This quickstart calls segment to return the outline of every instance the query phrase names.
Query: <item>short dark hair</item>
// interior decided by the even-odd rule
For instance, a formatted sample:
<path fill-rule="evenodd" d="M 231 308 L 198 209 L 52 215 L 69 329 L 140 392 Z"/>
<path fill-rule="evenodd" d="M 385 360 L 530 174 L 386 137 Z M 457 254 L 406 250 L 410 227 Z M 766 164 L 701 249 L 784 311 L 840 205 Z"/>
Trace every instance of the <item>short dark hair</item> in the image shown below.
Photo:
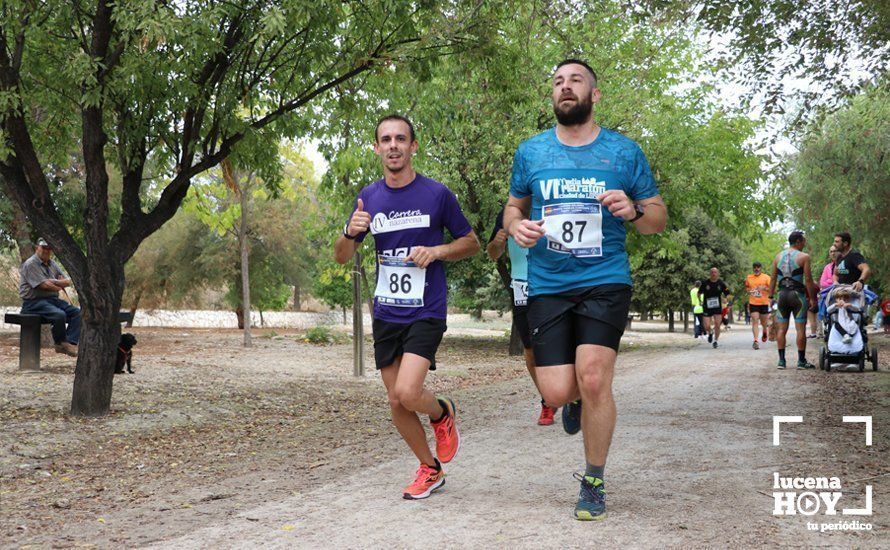
<path fill-rule="evenodd" d="M 852 240 L 850 233 L 846 232 L 839 232 L 835 234 L 835 237 L 841 238 L 842 242 L 844 242 L 848 244 L 848 245 L 851 244 Z"/>
<path fill-rule="evenodd" d="M 755 261 L 752 267 L 755 268 L 759 267 L 762 268 L 762 263 L 758 261 Z"/>
<path fill-rule="evenodd" d="M 595 72 L 589 64 L 582 60 L 572 58 L 568 58 L 560 62 L 556 67 L 554 72 L 561 68 L 562 66 L 570 64 L 575 64 L 580 65 L 587 69 L 591 75 L 593 79 L 593 86 L 596 87 L 598 80 L 597 74 Z"/>
<path fill-rule="evenodd" d="M 697 280 L 694 282 L 694 286 L 696 287 L 700 287 L 701 285 L 701 281 Z"/>
<path fill-rule="evenodd" d="M 793 245 L 797 244 L 803 240 L 805 236 L 803 231 L 795 230 L 789 235 L 788 240 L 789 244 L 793 246 Z"/>
<path fill-rule="evenodd" d="M 374 137 L 375 143 L 378 141 L 378 134 L 379 126 L 386 121 L 390 121 L 394 120 L 401 121 L 407 124 L 409 128 L 411 142 L 416 141 L 416 137 L 413 124 L 407 117 L 397 114 L 391 114 L 385 116 L 378 120 L 377 124 L 375 127 Z"/>

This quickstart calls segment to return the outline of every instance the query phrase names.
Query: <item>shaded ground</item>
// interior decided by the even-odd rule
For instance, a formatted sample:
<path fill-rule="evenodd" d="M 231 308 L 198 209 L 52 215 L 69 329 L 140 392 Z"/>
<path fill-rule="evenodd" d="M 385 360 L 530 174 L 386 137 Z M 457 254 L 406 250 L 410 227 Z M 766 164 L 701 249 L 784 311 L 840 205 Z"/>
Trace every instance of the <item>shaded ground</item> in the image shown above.
<path fill-rule="evenodd" d="M 235 330 L 137 329 L 136 374 L 116 377 L 113 411 L 108 418 L 87 420 L 66 417 L 74 361 L 44 351 L 42 374 L 18 374 L 15 336 L 0 334 L 0 504 L 0 544 L 11 546 L 137 546 L 165 542 L 172 547 L 261 546 L 419 546 L 427 542 L 433 503 L 461 528 L 435 534 L 444 545 L 583 546 L 590 528 L 567 519 L 577 489 L 570 476 L 581 460 L 580 439 L 565 436 L 558 427 L 534 427 L 534 394 L 520 359 L 505 357 L 506 339 L 446 337 L 439 357 L 440 369 L 429 380 L 435 391 L 457 397 L 466 445 L 449 469 L 449 483 L 440 496 L 423 503 L 405 503 L 397 497 L 415 467 L 391 425 L 381 383 L 375 374 L 353 379 L 350 344 L 321 347 L 299 342 L 294 331 L 257 339 L 256 349 L 245 351 Z M 868 547 L 887 543 L 887 456 L 890 401 L 889 340 L 879 335 L 884 367 L 876 374 L 775 371 L 773 344 L 758 352 L 750 350 L 746 332 L 736 329 L 714 351 L 686 336 L 633 332 L 620 361 L 616 385 L 620 418 L 610 463 L 610 520 L 597 528 L 600 541 L 647 546 L 802 543 Z M 858 504 L 865 483 L 875 485 L 873 532 L 809 534 L 802 519 L 772 517 L 772 471 L 785 475 L 842 476 L 845 495 Z M 771 446 L 771 415 L 805 415 L 806 422 L 788 430 L 779 449 Z M 843 414 L 874 414 L 874 446 L 864 448 L 861 426 L 840 423 Z"/>

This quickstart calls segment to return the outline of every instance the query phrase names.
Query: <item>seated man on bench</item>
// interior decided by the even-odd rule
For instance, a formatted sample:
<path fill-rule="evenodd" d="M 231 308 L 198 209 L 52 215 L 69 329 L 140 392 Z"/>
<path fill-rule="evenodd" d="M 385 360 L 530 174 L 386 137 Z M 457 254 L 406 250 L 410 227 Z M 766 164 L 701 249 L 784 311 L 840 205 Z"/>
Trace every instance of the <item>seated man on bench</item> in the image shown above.
<path fill-rule="evenodd" d="M 56 352 L 76 357 L 81 328 L 81 314 L 80 309 L 59 298 L 59 292 L 71 285 L 71 281 L 66 277 L 57 263 L 51 259 L 52 247 L 43 239 L 39 238 L 35 254 L 24 262 L 20 268 L 20 283 L 19 292 L 23 302 L 21 314 L 40 315 L 43 319 L 52 321 L 52 334 Z"/>

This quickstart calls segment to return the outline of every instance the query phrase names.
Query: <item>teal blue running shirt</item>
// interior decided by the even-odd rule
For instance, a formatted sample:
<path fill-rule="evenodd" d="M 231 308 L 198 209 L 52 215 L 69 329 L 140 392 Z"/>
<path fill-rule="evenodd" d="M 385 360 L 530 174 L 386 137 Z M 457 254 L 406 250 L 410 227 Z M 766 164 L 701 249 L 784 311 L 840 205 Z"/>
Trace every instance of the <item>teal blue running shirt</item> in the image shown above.
<path fill-rule="evenodd" d="M 521 143 L 515 154 L 509 195 L 518 198 L 532 197 L 531 220 L 545 219 L 545 234 L 529 252 L 529 296 L 557 294 L 574 289 L 607 284 L 632 284 L 626 246 L 626 229 L 624 220 L 613 215 L 596 200 L 596 196 L 607 190 L 621 189 L 635 202 L 659 195 L 647 158 L 635 141 L 604 127 L 592 144 L 576 147 L 559 143 L 554 127 Z"/>

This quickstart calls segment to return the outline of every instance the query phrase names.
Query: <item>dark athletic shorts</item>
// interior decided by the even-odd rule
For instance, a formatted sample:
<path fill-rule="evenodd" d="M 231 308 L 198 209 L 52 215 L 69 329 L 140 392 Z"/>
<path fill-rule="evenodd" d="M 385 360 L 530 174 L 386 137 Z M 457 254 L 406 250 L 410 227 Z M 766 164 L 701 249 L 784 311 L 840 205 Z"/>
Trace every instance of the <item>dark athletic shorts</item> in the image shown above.
<path fill-rule="evenodd" d="M 722 308 L 712 308 L 714 309 L 705 308 L 703 314 L 704 317 L 711 317 L 717 315 L 722 315 Z"/>
<path fill-rule="evenodd" d="M 520 336 L 524 348 L 528 349 L 532 348 L 531 338 L 527 314 L 528 312 L 528 306 L 515 306 L 514 304 L 512 312 L 515 323 L 516 330 L 519 331 Z"/>
<path fill-rule="evenodd" d="M 769 305 L 749 305 L 749 313 L 758 313 L 766 315 L 770 314 Z"/>
<path fill-rule="evenodd" d="M 529 297 L 528 321 L 531 328 L 531 336 L 536 365 L 540 367 L 575 363 L 577 345 L 591 344 L 609 347 L 617 351 L 627 321 L 632 291 L 632 286 L 621 284 L 608 284 L 571 290 L 560 294 Z"/>
<path fill-rule="evenodd" d="M 405 353 L 411 353 L 423 357 L 431 362 L 430 370 L 436 370 L 435 355 L 438 347 L 447 328 L 445 320 L 428 318 L 415 321 L 409 324 L 394 323 L 377 319 L 373 320 L 373 333 L 376 369 L 380 369 L 390 366 L 401 356 Z"/>

